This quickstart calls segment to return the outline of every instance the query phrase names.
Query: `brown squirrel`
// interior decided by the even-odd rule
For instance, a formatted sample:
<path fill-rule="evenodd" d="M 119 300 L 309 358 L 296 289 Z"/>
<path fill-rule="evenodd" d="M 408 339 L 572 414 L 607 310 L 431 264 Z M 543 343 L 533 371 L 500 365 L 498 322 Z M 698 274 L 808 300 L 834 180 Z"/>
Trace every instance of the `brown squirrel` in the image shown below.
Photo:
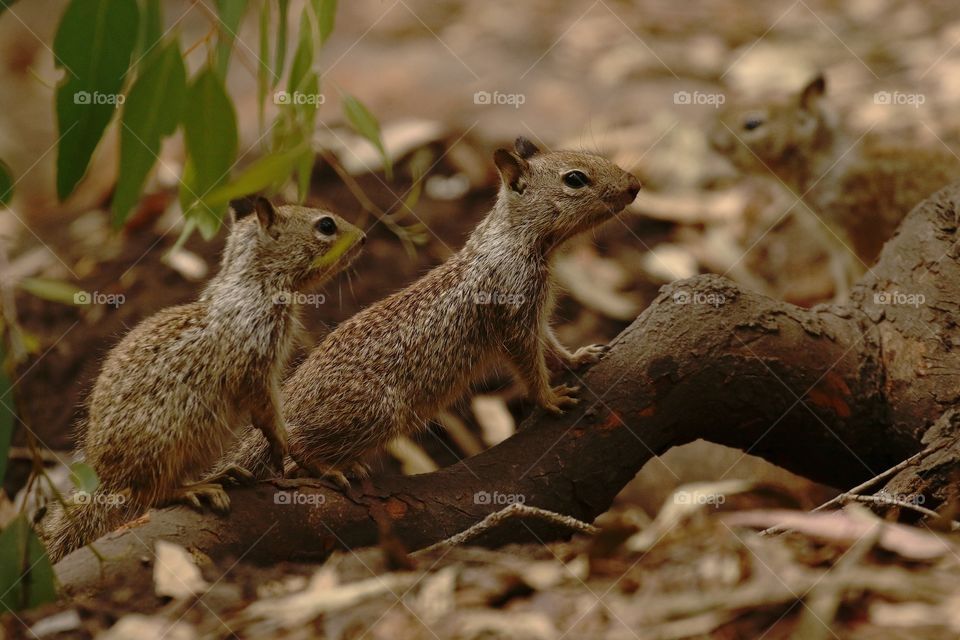
<path fill-rule="evenodd" d="M 753 104 L 733 104 L 722 112 L 710 136 L 713 147 L 726 155 L 736 167 L 747 173 L 776 176 L 838 235 L 841 241 L 853 250 L 865 265 L 871 265 L 907 213 L 918 203 L 953 180 L 960 178 L 960 162 L 952 153 L 885 140 L 880 136 L 865 135 L 859 139 L 845 132 L 834 113 L 825 102 L 826 80 L 819 74 L 798 93 L 784 98 L 769 99 Z"/>
<path fill-rule="evenodd" d="M 226 242 L 220 270 L 196 302 L 165 309 L 138 324 L 109 353 L 90 396 L 86 430 L 82 437 L 82 458 L 98 473 L 99 485 L 93 494 L 76 494 L 65 506 L 55 502 L 42 531 L 50 558 L 54 562 L 155 505 L 185 501 L 199 508 L 201 496 L 217 511 L 229 510 L 229 498 L 215 479 L 196 482 L 225 451 L 241 428 L 252 422 L 265 437 L 265 460 L 282 470 L 287 435 L 279 409 L 279 382 L 298 328 L 299 295 L 350 265 L 366 238 L 359 229 L 327 211 L 288 205 L 275 208 L 264 198 L 233 203 L 236 218 Z M 226 469 L 224 473 L 249 476 L 243 469 Z"/>
<path fill-rule="evenodd" d="M 462 250 L 406 288 L 376 303 L 339 325 L 312 352 L 283 385 L 283 411 L 290 430 L 290 454 L 300 468 L 314 475 L 326 476 L 349 488 L 344 471 L 367 475 L 360 458 L 396 437 L 425 427 L 438 410 L 457 398 L 494 360 L 507 360 L 525 384 L 532 399 L 546 410 L 558 413 L 577 402 L 577 387 L 551 385 L 545 357 L 549 353 L 571 368 L 597 361 L 607 348 L 601 345 L 586 346 L 572 353 L 559 343 L 548 323 L 554 303 L 551 262 L 558 249 L 568 240 L 610 219 L 636 198 L 641 186 L 637 178 L 600 156 L 570 151 L 542 152 L 529 140 L 517 138 L 514 152 L 499 148 L 493 156 L 502 181 L 496 205 L 471 234 Z M 249 429 L 238 448 L 220 462 L 220 470 L 231 463 L 250 469 L 258 478 L 270 475 L 267 441 Z"/>

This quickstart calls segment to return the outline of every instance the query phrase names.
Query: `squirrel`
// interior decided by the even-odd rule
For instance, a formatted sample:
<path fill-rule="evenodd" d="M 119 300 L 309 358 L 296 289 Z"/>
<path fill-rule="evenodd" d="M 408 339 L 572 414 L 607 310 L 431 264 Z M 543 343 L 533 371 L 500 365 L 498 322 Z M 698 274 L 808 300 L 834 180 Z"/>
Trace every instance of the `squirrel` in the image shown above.
<path fill-rule="evenodd" d="M 636 198 L 641 186 L 637 178 L 600 156 L 572 151 L 543 152 L 522 136 L 515 141 L 515 152 L 498 148 L 493 157 L 502 182 L 495 206 L 476 227 L 461 250 L 408 287 L 376 303 L 340 324 L 314 349 L 283 385 L 283 410 L 289 429 L 291 458 L 303 472 L 333 480 L 347 491 L 351 487 L 345 473 L 365 478 L 370 471 L 360 460 L 397 436 L 425 428 L 437 411 L 459 397 L 495 360 L 506 360 L 524 383 L 531 398 L 544 409 L 557 414 L 578 402 L 578 387 L 551 384 L 545 356 L 550 355 L 572 369 L 599 360 L 608 347 L 594 344 L 571 352 L 559 342 L 548 322 L 555 300 L 550 266 L 557 250 L 573 237 L 612 219 Z M 220 465 L 242 465 L 261 479 L 270 476 L 268 449 L 265 440 L 250 429 Z"/>
<path fill-rule="evenodd" d="M 265 436 L 267 460 L 281 469 L 287 450 L 287 435 L 278 404 L 280 379 L 299 328 L 299 296 L 346 268 L 359 252 L 366 236 L 350 223 L 327 211 L 290 205 L 275 207 L 263 197 L 232 202 L 235 216 L 222 256 L 221 267 L 197 301 L 165 309 L 138 324 L 109 352 L 89 398 L 89 414 L 80 447 L 84 460 L 95 470 L 100 482 L 93 494 L 76 494 L 65 503 L 54 502 L 40 533 L 53 562 L 157 505 L 185 502 L 199 508 L 201 497 L 216 511 L 229 511 L 229 498 L 215 478 L 196 482 L 224 452 L 243 427 L 251 423 Z M 226 469 L 223 477 L 251 478 L 244 469 Z"/>
<path fill-rule="evenodd" d="M 825 102 L 826 79 L 819 73 L 798 93 L 753 104 L 733 104 L 722 111 L 710 135 L 710 143 L 744 173 L 768 176 L 771 172 L 827 224 L 843 244 L 842 253 L 849 257 L 848 246 L 866 267 L 872 264 L 906 215 L 919 202 L 960 176 L 960 162 L 952 153 L 901 143 L 893 143 L 878 136 L 853 137 L 845 131 L 837 116 Z"/>

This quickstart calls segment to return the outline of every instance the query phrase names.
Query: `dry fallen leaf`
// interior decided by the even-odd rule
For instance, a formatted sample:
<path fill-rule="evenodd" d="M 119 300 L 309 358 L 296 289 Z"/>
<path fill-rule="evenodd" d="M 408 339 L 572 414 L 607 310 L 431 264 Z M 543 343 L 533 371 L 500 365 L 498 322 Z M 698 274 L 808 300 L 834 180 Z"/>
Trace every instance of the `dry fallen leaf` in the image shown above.
<path fill-rule="evenodd" d="M 158 540 L 155 547 L 154 586 L 156 594 L 161 597 L 171 597 L 177 599 L 183 599 L 197 594 L 209 588 L 209 584 L 204 580 L 199 569 L 188 551 L 179 545 L 162 540 Z"/>
<path fill-rule="evenodd" d="M 933 560 L 948 554 L 955 554 L 959 551 L 951 541 L 933 533 L 905 525 L 882 521 L 878 519 L 867 520 L 845 511 L 811 513 L 797 511 L 775 510 L 755 510 L 722 515 L 723 522 L 731 526 L 766 528 L 774 527 L 786 529 L 816 538 L 851 544 L 867 534 L 877 525 L 883 528 L 878 541 L 880 546 L 905 558 L 916 560 Z"/>
<path fill-rule="evenodd" d="M 104 633 L 98 636 L 102 640 L 142 640 L 146 638 L 163 638 L 167 640 L 192 640 L 198 637 L 195 628 L 189 623 L 179 620 L 172 622 L 162 615 L 150 616 L 139 614 L 130 614 L 125 616 Z"/>
<path fill-rule="evenodd" d="M 578 249 L 561 256 L 556 260 L 554 273 L 558 283 L 572 297 L 585 306 L 610 318 L 624 321 L 633 320 L 639 313 L 643 305 L 636 296 L 619 291 L 630 279 L 629 274 L 619 262 L 598 256 L 590 246 L 583 246 Z"/>
<path fill-rule="evenodd" d="M 500 396 L 478 395 L 471 399 L 472 410 L 480 426 L 484 443 L 488 446 L 493 446 L 503 441 L 515 433 L 516 429 L 515 421 L 504 400 Z"/>
<path fill-rule="evenodd" d="M 402 464 L 402 470 L 405 475 L 413 475 L 435 471 L 438 467 L 421 446 L 406 436 L 399 436 L 391 441 L 385 449 Z"/>
<path fill-rule="evenodd" d="M 261 600 L 252 604 L 247 608 L 246 613 L 249 617 L 273 622 L 277 627 L 290 628 L 301 626 L 321 615 L 339 611 L 384 593 L 400 593 L 416 582 L 416 577 L 412 575 L 391 573 L 347 584 L 338 584 L 335 571 L 329 568 L 321 568 L 313 577 L 304 591 L 280 597 Z"/>

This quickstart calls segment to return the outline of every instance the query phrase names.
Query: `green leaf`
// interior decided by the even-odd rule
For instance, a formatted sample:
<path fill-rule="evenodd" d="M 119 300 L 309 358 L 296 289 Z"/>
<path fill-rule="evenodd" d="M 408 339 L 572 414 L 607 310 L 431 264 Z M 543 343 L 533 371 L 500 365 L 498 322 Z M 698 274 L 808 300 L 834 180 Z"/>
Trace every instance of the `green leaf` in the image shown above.
<path fill-rule="evenodd" d="M 314 9 L 318 19 L 320 44 L 322 45 L 326 42 L 333 30 L 337 6 L 337 0 L 312 0 Z"/>
<path fill-rule="evenodd" d="M 189 89 L 183 119 L 188 157 L 188 162 L 185 168 L 181 199 L 185 216 L 194 218 L 203 236 L 208 240 L 218 231 L 226 210 L 226 205 L 213 209 L 203 205 L 202 200 L 214 189 L 227 181 L 237 153 L 237 128 L 235 111 L 222 79 L 213 69 L 208 68 L 201 72 Z"/>
<path fill-rule="evenodd" d="M 278 84 L 283 74 L 287 51 L 288 17 L 289 0 L 278 0 L 278 24 L 273 72 L 273 79 L 271 88 L 275 88 Z"/>
<path fill-rule="evenodd" d="M 426 173 L 434 161 L 434 155 L 428 146 L 416 151 L 411 158 L 409 163 L 409 167 L 413 183 L 408 193 L 404 199 L 404 210 L 412 210 L 419 200 L 422 193 L 424 178 Z"/>
<path fill-rule="evenodd" d="M 0 483 L 4 478 L 8 462 L 9 448 L 12 438 L 16 415 L 13 407 L 14 401 L 12 394 L 12 384 L 8 374 L 6 349 L 0 344 Z"/>
<path fill-rule="evenodd" d="M 259 46 L 257 76 L 257 91 L 258 121 L 261 131 L 264 126 L 264 115 L 266 98 L 271 85 L 269 77 L 271 70 L 269 66 L 269 32 L 270 2 L 262 2 L 259 20 Z"/>
<path fill-rule="evenodd" d="M 69 283 L 57 280 L 42 278 L 35 278 L 31 277 L 21 279 L 17 285 L 22 289 L 39 298 L 53 302 L 69 305 L 73 305 L 78 304 L 78 295 L 83 293 L 79 288 Z"/>
<path fill-rule="evenodd" d="M 309 194 L 310 183 L 315 162 L 316 156 L 313 148 L 308 148 L 306 151 L 302 152 L 297 164 L 298 186 L 298 202 L 303 203 Z"/>
<path fill-rule="evenodd" d="M 381 156 L 385 173 L 388 180 L 392 180 L 392 164 L 386 152 L 382 139 L 379 123 L 370 111 L 358 100 L 349 94 L 345 94 L 342 99 L 343 110 L 348 122 L 355 131 L 371 143 L 377 149 Z"/>
<path fill-rule="evenodd" d="M 56 596 L 53 570 L 47 554 L 28 521 L 24 512 L 11 521 L 0 534 L 0 610 L 15 611 L 32 608 L 54 600 Z"/>
<path fill-rule="evenodd" d="M 78 490 L 93 493 L 99 485 L 99 479 L 93 468 L 88 464 L 84 462 L 75 462 L 69 466 L 71 473 L 70 478 L 72 483 Z"/>
<path fill-rule="evenodd" d="M 161 0 L 143 0 L 141 27 L 137 49 L 140 56 L 136 63 L 138 67 L 142 66 L 154 53 L 164 34 L 164 25 L 161 4 Z"/>
<path fill-rule="evenodd" d="M 305 11 L 301 16 L 299 39 L 292 63 L 288 79 L 288 92 L 292 94 L 301 90 L 314 61 L 313 34 L 313 29 L 307 13 Z"/>
<path fill-rule="evenodd" d="M 0 160 L 0 204 L 4 205 L 8 205 L 13 196 L 14 182 L 9 167 Z"/>
<path fill-rule="evenodd" d="M 229 201 L 253 193 L 279 187 L 287 180 L 304 153 L 304 147 L 301 146 L 285 152 L 267 155 L 259 159 L 250 166 L 233 181 L 212 191 L 204 200 L 204 204 L 211 209 L 217 209 L 227 205 Z M 313 150 L 307 149 L 311 154 Z"/>
<path fill-rule="evenodd" d="M 217 72 L 222 78 L 226 77 L 234 42 L 240 22 L 247 6 L 247 0 L 217 0 L 218 13 L 220 22 L 218 36 L 218 43 L 216 51 L 217 67 Z"/>
<path fill-rule="evenodd" d="M 58 68 L 64 68 L 65 79 L 56 90 L 56 107 L 59 136 L 57 167 L 57 194 L 64 201 L 72 192 L 85 173 L 93 153 L 120 100 L 120 91 L 138 33 L 138 9 L 136 0 L 72 0 L 63 15 L 54 42 L 54 55 Z"/>
<path fill-rule="evenodd" d="M 180 118 L 186 93 L 186 73 L 177 40 L 173 40 L 155 55 L 151 56 L 129 92 L 121 119 L 120 165 L 118 181 L 112 204 L 112 219 L 115 226 L 121 226 L 136 203 L 147 175 L 157 160 L 163 138 L 174 133 Z"/>

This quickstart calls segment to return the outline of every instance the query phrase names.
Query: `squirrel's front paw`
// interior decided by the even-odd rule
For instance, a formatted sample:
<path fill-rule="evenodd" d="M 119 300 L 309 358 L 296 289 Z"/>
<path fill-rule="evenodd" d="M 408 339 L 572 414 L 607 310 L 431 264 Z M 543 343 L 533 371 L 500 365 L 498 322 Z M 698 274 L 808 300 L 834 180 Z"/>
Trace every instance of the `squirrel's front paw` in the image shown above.
<path fill-rule="evenodd" d="M 573 368 L 577 368 L 598 362 L 610 349 L 609 345 L 599 344 L 595 344 L 579 348 L 573 355 L 570 364 Z"/>
<path fill-rule="evenodd" d="M 565 408 L 572 407 L 579 403 L 579 399 L 577 395 L 580 390 L 580 386 L 571 386 L 565 384 L 552 387 L 550 395 L 542 405 L 544 409 L 556 415 L 562 414 Z"/>

